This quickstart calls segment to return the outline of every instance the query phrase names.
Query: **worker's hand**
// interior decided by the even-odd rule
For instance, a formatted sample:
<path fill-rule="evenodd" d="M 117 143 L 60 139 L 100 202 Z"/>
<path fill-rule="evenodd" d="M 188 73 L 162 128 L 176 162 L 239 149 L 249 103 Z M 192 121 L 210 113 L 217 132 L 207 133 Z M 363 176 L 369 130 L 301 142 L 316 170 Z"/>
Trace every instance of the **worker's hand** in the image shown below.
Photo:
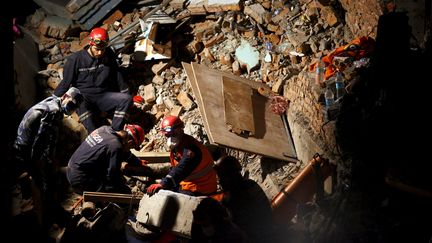
<path fill-rule="evenodd" d="M 149 163 L 149 161 L 142 159 L 141 160 L 141 165 L 143 166 L 147 166 Z"/>
<path fill-rule="evenodd" d="M 148 187 L 147 189 L 147 193 L 150 195 L 152 195 L 158 191 L 158 190 L 163 189 L 163 186 L 162 185 L 157 183 L 158 184 L 153 184 Z"/>

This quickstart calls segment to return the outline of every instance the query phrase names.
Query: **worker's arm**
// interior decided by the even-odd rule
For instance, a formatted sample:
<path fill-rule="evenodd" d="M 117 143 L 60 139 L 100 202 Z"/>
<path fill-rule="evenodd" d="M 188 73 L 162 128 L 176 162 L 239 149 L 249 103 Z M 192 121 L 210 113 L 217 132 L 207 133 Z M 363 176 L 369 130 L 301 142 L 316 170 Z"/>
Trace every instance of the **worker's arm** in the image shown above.
<path fill-rule="evenodd" d="M 117 148 L 119 149 L 114 149 L 110 152 L 110 156 L 107 170 L 105 187 L 106 191 L 115 191 L 117 187 L 118 188 L 122 187 L 124 183 L 123 177 L 120 170 L 121 164 L 121 163 L 124 159 L 124 158 L 121 151 L 121 147 Z"/>
<path fill-rule="evenodd" d="M 63 70 L 63 80 L 59 83 L 57 87 L 54 91 L 54 95 L 58 96 L 56 97 L 60 97 L 65 93 L 66 93 L 69 88 L 71 87 L 73 82 L 76 78 L 76 67 L 77 63 L 75 58 L 69 57 L 65 63 Z"/>
<path fill-rule="evenodd" d="M 44 112 L 36 110 L 34 112 L 39 114 L 39 126 L 37 130 L 37 133 L 34 139 L 33 146 L 33 154 L 32 156 L 34 160 L 38 160 L 43 161 L 49 163 L 54 156 L 56 142 L 57 142 L 59 120 L 58 116 L 63 116 L 62 113 L 51 112 L 47 111 Z"/>
<path fill-rule="evenodd" d="M 128 156 L 126 160 L 128 164 L 135 166 L 140 166 L 145 165 L 147 161 L 143 160 L 140 159 L 130 152 L 129 151 Z"/>
<path fill-rule="evenodd" d="M 171 169 L 169 173 L 166 177 L 162 179 L 161 184 L 164 188 L 170 189 L 178 187 L 179 183 L 192 173 L 199 164 L 202 158 L 202 152 L 196 145 L 192 145 L 187 148 L 184 148 L 183 153 L 183 157 L 177 165 Z"/>
<path fill-rule="evenodd" d="M 123 77 L 122 72 L 121 74 L 120 70 L 117 70 L 117 80 L 119 87 L 121 93 L 129 93 L 129 88 Z"/>
<path fill-rule="evenodd" d="M 140 159 L 131 153 L 130 152 L 128 159 L 124 162 L 122 162 L 121 167 L 121 171 L 126 175 L 147 175 L 151 174 L 151 169 L 147 166 L 148 162 L 148 161 Z"/>
<path fill-rule="evenodd" d="M 106 53 L 109 59 L 109 64 L 110 68 L 112 71 L 111 75 L 115 75 L 116 76 L 112 77 L 117 82 L 118 88 L 121 93 L 129 93 L 129 87 L 127 83 L 125 82 L 124 77 L 117 62 L 115 54 L 112 50 L 108 48 L 106 51 Z"/>

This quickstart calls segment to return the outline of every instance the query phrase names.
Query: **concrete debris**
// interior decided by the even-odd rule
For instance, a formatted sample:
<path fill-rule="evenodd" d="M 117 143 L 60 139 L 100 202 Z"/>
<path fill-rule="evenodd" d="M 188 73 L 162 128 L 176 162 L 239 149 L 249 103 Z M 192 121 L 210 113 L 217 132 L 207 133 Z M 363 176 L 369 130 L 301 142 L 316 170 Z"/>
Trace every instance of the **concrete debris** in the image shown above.
<path fill-rule="evenodd" d="M 259 62 L 259 53 L 256 48 L 252 47 L 250 43 L 246 40 L 242 40 L 240 46 L 236 49 L 235 54 L 236 57 L 240 65 L 246 68 L 248 73 L 250 73 L 252 69 L 253 69 L 258 66 Z"/>
<path fill-rule="evenodd" d="M 159 133 L 160 120 L 168 114 L 180 116 L 185 123 L 185 132 L 206 144 L 210 141 L 202 109 L 212 109 L 197 103 L 199 92 L 194 92 L 181 62 L 198 64 L 207 68 L 232 74 L 267 86 L 290 101 L 287 113 L 299 161 L 294 164 L 266 158 L 232 148 L 225 148 L 226 152 L 240 160 L 244 174 L 258 183 L 264 190 L 269 199 L 273 198 L 287 182 L 291 181 L 317 151 L 337 164 L 341 160 L 334 136 L 334 123 L 327 121 L 323 98 L 323 88 L 313 86 L 314 73 L 308 69 L 310 64 L 358 36 L 369 35 L 375 37 L 378 17 L 382 12 L 377 0 L 353 1 L 344 0 L 336 1 L 321 0 L 317 1 L 215 0 L 173 0 L 152 18 L 154 24 L 148 36 L 138 38 L 144 30 L 136 28 L 141 17 L 148 14 L 151 8 L 147 6 L 129 11 L 118 4 L 121 0 L 104 1 L 70 0 L 66 6 L 50 5 L 48 0 L 34 0 L 41 8 L 28 18 L 24 27 L 39 46 L 39 52 L 45 65 L 38 78 L 43 81 L 44 94 L 50 95 L 62 77 L 62 68 L 68 55 L 79 50 L 88 43 L 88 30 L 99 23 L 109 30 L 110 37 L 117 39 L 113 46 L 130 85 L 131 93 L 141 95 L 145 99 L 144 112 L 151 117 L 152 125 L 146 133 L 146 141 L 141 151 L 166 152 L 166 138 Z M 64 121 L 66 131 L 59 142 L 66 148 L 58 152 L 60 161 L 66 161 L 77 144 L 85 138 L 85 131 L 75 114 Z M 160 201 L 158 211 L 162 211 L 163 200 L 171 196 L 162 191 L 147 200 Z M 346 82 L 356 81 L 356 67 L 345 69 Z M 152 215 L 152 224 L 160 226 L 164 220 L 158 215 Z M 128 181 L 132 186 L 143 187 L 143 182 L 133 178 Z M 180 235 L 187 236 L 191 233 L 181 227 L 177 231 Z M 20 86 L 21 103 L 19 109 L 23 110 L 24 103 L 22 86 Z M 174 219 L 187 225 L 191 222 L 182 222 L 191 215 Z M 148 222 L 141 212 L 139 222 Z M 183 26 L 179 24 L 181 20 L 186 20 Z M 19 39 L 15 48 L 21 47 Z M 83 29 L 77 30 L 76 23 Z M 184 199 L 173 196 L 177 201 Z"/>
<path fill-rule="evenodd" d="M 204 197 L 195 197 L 166 190 L 161 190 L 151 196 L 145 194 L 140 202 L 137 217 L 136 215 L 137 221 L 147 226 L 151 226 L 172 232 L 183 237 L 191 238 L 192 221 L 193 217 L 192 213 L 203 198 Z"/>

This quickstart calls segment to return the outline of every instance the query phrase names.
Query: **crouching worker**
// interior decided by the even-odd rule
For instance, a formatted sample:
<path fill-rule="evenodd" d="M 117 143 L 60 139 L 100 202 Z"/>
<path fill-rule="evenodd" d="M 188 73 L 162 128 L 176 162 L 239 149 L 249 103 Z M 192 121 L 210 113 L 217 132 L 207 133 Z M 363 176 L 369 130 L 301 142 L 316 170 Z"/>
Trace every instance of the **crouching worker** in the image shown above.
<path fill-rule="evenodd" d="M 137 166 L 143 166 L 142 161 L 130 152 L 130 148 L 138 149 L 144 139 L 144 131 L 140 126 L 128 124 L 124 126 L 124 130 L 116 131 L 111 126 L 103 126 L 93 131 L 77 149 L 71 157 L 68 164 L 67 171 L 67 178 L 70 184 L 76 193 L 81 194 L 85 191 L 109 192 L 118 193 L 131 193 L 130 189 L 125 183 L 123 175 L 121 170 L 122 162 L 126 161 L 132 165 Z"/>
<path fill-rule="evenodd" d="M 164 118 L 161 124 L 161 131 L 167 138 L 168 147 L 170 148 L 170 161 L 172 168 L 166 177 L 162 179 L 160 183 L 150 185 L 146 192 L 151 195 L 161 189 L 167 189 L 193 196 L 209 195 L 215 193 L 217 189 L 217 182 L 216 173 L 213 167 L 214 162 L 207 148 L 192 136 L 185 134 L 183 130 L 184 124 L 179 117 L 173 116 L 169 116 Z"/>
<path fill-rule="evenodd" d="M 193 222 L 197 228 L 193 227 L 191 243 L 203 243 L 207 242 L 218 243 L 242 243 L 251 242 L 245 232 L 238 227 L 232 220 L 226 208 L 213 198 L 204 198 L 193 212 Z"/>
<path fill-rule="evenodd" d="M 51 96 L 41 101 L 30 108 L 23 117 L 19 125 L 16 139 L 14 145 L 15 166 L 14 171 L 14 176 L 23 180 L 27 178 L 21 186 L 23 193 L 23 198 L 33 197 L 40 222 L 44 227 L 49 227 L 52 222 L 59 215 L 57 209 L 61 209 L 57 196 L 58 172 L 58 164 L 55 159 L 55 154 L 59 131 L 60 126 L 65 115 L 71 115 L 77 108 L 83 100 L 83 96 L 77 88 L 71 87 L 61 97 Z M 32 179 L 37 187 L 32 193 L 29 175 Z"/>
<path fill-rule="evenodd" d="M 233 222 L 235 223 L 250 236 L 251 242 L 256 243 L 274 242 L 273 238 L 273 217 L 270 202 L 262 188 L 254 181 L 244 177 L 241 173 L 242 167 L 239 161 L 234 156 L 223 156 L 218 159 L 215 165 L 220 184 L 223 190 L 223 196 L 221 203 L 229 210 L 232 215 Z"/>

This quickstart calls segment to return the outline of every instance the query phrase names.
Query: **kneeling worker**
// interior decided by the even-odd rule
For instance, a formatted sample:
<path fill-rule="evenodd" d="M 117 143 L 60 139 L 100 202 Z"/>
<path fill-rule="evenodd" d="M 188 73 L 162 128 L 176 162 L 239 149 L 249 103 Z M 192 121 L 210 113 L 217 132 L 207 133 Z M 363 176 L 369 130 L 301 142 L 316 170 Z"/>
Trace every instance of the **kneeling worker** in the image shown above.
<path fill-rule="evenodd" d="M 124 126 L 124 130 L 116 131 L 111 126 L 103 126 L 93 131 L 77 149 L 71 157 L 68 164 L 67 173 L 68 180 L 75 192 L 80 194 L 84 191 L 112 192 L 121 193 L 130 193 L 130 189 L 125 184 L 123 175 L 121 171 L 121 165 L 124 160 L 133 165 L 142 165 L 142 161 L 130 152 L 130 148 L 138 149 L 144 139 L 144 131 L 140 126 L 128 124 Z"/>
<path fill-rule="evenodd" d="M 172 168 L 166 177 L 158 184 L 151 184 L 147 190 L 148 195 L 156 192 L 160 189 L 165 189 L 177 191 L 189 195 L 195 196 L 210 195 L 216 192 L 217 188 L 217 179 L 215 170 L 213 168 L 214 162 L 210 153 L 204 145 L 190 135 L 185 134 L 183 130 L 184 124 L 179 117 L 173 116 L 169 116 L 164 118 L 161 124 L 161 132 L 168 138 L 167 142 L 170 149 L 170 160 Z"/>

